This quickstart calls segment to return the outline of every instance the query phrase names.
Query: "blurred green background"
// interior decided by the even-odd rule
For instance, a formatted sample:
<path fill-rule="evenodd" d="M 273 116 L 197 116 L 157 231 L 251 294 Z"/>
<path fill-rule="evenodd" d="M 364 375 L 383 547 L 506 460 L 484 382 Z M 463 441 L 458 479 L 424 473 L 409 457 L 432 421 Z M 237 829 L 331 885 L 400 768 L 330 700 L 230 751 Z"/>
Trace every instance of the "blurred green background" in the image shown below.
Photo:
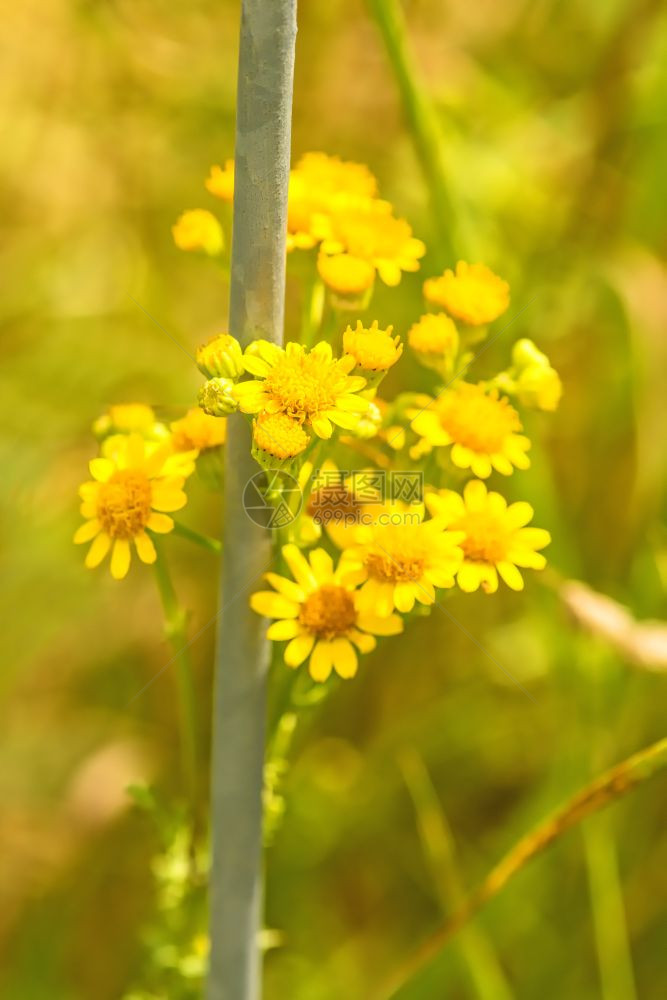
<path fill-rule="evenodd" d="M 136 565 L 124 585 L 86 569 L 70 538 L 79 521 L 76 490 L 95 447 L 89 425 L 110 402 L 144 400 L 172 420 L 192 404 L 200 378 L 183 352 L 136 305 L 133 298 L 188 350 L 225 326 L 228 288 L 216 263 L 175 249 L 169 227 L 185 207 L 225 211 L 202 187 L 210 165 L 232 155 L 239 4 L 227 2 L 28 0 L 3 4 L 0 295 L 3 334 L 0 376 L 2 658 L 0 780 L 0 995 L 8 1000 L 115 1000 L 143 979 L 146 959 L 142 939 L 155 905 L 151 860 L 159 845 L 154 827 L 124 794 L 128 782 L 152 781 L 167 801 L 179 792 L 173 678 L 168 670 L 135 698 L 169 658 L 152 574 Z M 665 526 L 667 323 L 667 8 L 654 0 L 482 0 L 413 0 L 406 7 L 410 46 L 443 125 L 450 199 L 471 253 L 511 281 L 513 323 L 486 354 L 479 375 L 506 366 L 513 339 L 529 335 L 560 370 L 566 391 L 558 414 L 532 417 L 533 468 L 497 485 L 512 499 L 528 498 L 555 538 L 548 555 L 555 570 L 622 601 L 640 618 L 666 618 L 667 534 Z M 267 926 L 281 933 L 265 964 L 267 1000 L 364 1000 L 443 918 L 401 763 L 410 752 L 426 766 L 456 842 L 458 877 L 472 887 L 519 836 L 595 773 L 664 734 L 666 677 L 632 664 L 603 639 L 578 631 L 554 588 L 533 576 L 524 594 L 454 596 L 447 606 L 490 655 L 437 610 L 367 659 L 360 674 L 305 719 L 296 739 L 284 822 L 268 853 Z M 475 923 L 503 971 L 505 986 L 479 984 L 457 941 L 402 997 L 492 997 L 658 1000 L 666 995 L 667 799 L 660 777 L 610 809 L 602 821 L 574 831 L 517 877 Z M 292 140 L 295 156 L 314 148 L 370 164 L 387 196 L 430 248 L 420 273 L 376 294 L 371 315 L 404 332 L 422 311 L 421 279 L 452 263 L 438 242 L 429 195 L 381 37 L 361 0 L 301 0 Z M 213 614 L 217 573 L 211 556 L 174 537 L 168 545 L 193 635 Z M 194 481 L 183 520 L 216 534 L 219 498 Z M 209 715 L 213 634 L 211 628 L 192 646 L 202 715 Z M 432 383 L 407 357 L 387 381 L 383 395 Z M 297 331 L 301 286 L 294 275 L 288 283 L 288 328 Z M 634 973 L 627 972 L 622 899 Z M 497 663 L 531 692 L 527 698 Z"/>

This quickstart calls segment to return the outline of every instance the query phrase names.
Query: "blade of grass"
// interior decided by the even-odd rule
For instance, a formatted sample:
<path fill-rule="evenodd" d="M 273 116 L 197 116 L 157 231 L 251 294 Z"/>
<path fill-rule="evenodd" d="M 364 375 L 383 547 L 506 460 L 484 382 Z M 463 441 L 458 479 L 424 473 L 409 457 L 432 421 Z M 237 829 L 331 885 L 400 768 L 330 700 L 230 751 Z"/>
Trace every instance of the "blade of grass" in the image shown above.
<path fill-rule="evenodd" d="M 434 881 L 441 908 L 445 914 L 461 906 L 465 898 L 465 891 L 459 875 L 454 843 L 451 831 L 425 763 L 416 751 L 406 748 L 400 754 L 399 765 L 413 802 L 424 854 Z M 461 932 L 459 948 L 477 995 L 484 1000 L 511 1000 L 513 994 L 491 944 L 480 929 L 471 924 Z"/>
<path fill-rule="evenodd" d="M 667 737 L 655 743 L 606 771 L 574 796 L 562 807 L 524 836 L 501 860 L 491 871 L 482 884 L 470 894 L 462 905 L 439 930 L 423 943 L 402 965 L 397 972 L 377 993 L 374 1000 L 389 1000 L 430 962 L 435 958 L 456 933 L 462 929 L 479 909 L 496 896 L 525 865 L 573 827 L 632 790 L 667 767 Z"/>
<path fill-rule="evenodd" d="M 450 194 L 449 172 L 446 163 L 442 128 L 428 92 L 422 81 L 414 56 L 410 48 L 406 22 L 399 0 L 368 0 L 368 6 L 380 32 L 398 86 L 407 120 L 412 133 L 415 146 L 433 201 L 433 215 L 436 223 L 441 253 L 446 263 L 451 264 L 456 256 L 466 256 L 470 246 L 470 239 L 462 229 L 462 218 L 454 209 L 454 200 Z"/>

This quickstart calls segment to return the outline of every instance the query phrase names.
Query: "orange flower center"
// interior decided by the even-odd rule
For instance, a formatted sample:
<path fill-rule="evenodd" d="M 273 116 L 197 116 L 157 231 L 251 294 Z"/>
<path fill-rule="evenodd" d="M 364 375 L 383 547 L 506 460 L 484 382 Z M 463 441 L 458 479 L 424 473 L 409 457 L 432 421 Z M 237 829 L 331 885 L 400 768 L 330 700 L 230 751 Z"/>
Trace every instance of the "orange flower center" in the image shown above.
<path fill-rule="evenodd" d="M 454 441 L 476 452 L 491 454 L 501 452 L 507 437 L 511 434 L 522 429 L 518 414 L 505 398 L 499 399 L 495 393 L 486 393 L 481 387 L 462 383 L 454 391 L 447 393 L 438 401 L 437 411 L 441 425 Z"/>
<path fill-rule="evenodd" d="M 97 516 L 104 530 L 111 538 L 128 539 L 134 537 L 143 531 L 151 514 L 151 503 L 152 495 L 150 481 L 144 473 L 134 470 L 117 470 L 106 483 L 100 483 L 97 501 Z"/>
<path fill-rule="evenodd" d="M 416 581 L 422 578 L 425 562 L 424 557 L 410 556 L 395 557 L 378 553 L 370 553 L 366 560 L 366 567 L 371 577 L 382 582 L 393 582 Z"/>
<path fill-rule="evenodd" d="M 346 634 L 349 629 L 355 626 L 357 616 L 352 593 L 341 586 L 327 583 L 308 596 L 302 606 L 299 617 L 299 623 L 309 632 L 322 639 L 329 640 Z"/>
<path fill-rule="evenodd" d="M 510 541 L 507 528 L 502 519 L 485 510 L 481 512 L 468 512 L 449 527 L 452 531 L 465 531 L 465 539 L 460 543 L 464 553 L 465 560 L 495 564 L 506 559 Z"/>
<path fill-rule="evenodd" d="M 264 388 L 279 406 L 281 411 L 293 418 L 302 421 L 325 410 L 334 408 L 338 396 L 344 391 L 346 375 L 338 369 L 337 364 L 316 355 L 283 356 L 271 370 L 265 379 Z"/>

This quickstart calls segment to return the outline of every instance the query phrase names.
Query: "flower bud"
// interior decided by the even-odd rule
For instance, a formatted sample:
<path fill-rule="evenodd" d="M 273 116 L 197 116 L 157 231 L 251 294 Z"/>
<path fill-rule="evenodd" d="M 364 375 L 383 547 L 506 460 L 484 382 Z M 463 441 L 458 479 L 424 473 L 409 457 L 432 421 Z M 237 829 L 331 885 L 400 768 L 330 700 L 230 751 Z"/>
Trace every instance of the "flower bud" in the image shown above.
<path fill-rule="evenodd" d="M 546 411 L 555 411 L 562 395 L 562 383 L 556 370 L 549 365 L 536 364 L 528 366 L 521 371 L 516 382 L 516 396 L 520 403 L 525 406 Z"/>
<path fill-rule="evenodd" d="M 232 379 L 215 377 L 208 380 L 200 389 L 198 395 L 198 404 L 209 416 L 221 417 L 226 416 L 238 409 L 238 405 L 232 394 L 233 383 Z"/>
<path fill-rule="evenodd" d="M 371 439 L 376 436 L 382 424 L 382 413 L 376 403 L 371 401 L 368 408 L 360 417 L 358 422 L 351 432 L 354 436 L 363 440 Z"/>
<path fill-rule="evenodd" d="M 198 209 L 184 212 L 172 227 L 172 233 L 174 241 L 177 247 L 186 251 L 195 251 L 202 250 L 211 256 L 216 256 L 221 253 L 224 247 L 224 236 L 220 224 L 213 214 L 206 210 Z"/>
<path fill-rule="evenodd" d="M 199 346 L 196 351 L 196 362 L 201 372 L 209 378 L 222 378 L 235 380 L 243 374 L 242 350 L 238 341 L 232 335 L 223 333 L 215 336 L 205 343 Z"/>
<path fill-rule="evenodd" d="M 512 352 L 512 362 L 519 372 L 530 366 L 536 366 L 549 367 L 549 358 L 537 348 L 533 341 L 524 337 L 515 343 Z"/>

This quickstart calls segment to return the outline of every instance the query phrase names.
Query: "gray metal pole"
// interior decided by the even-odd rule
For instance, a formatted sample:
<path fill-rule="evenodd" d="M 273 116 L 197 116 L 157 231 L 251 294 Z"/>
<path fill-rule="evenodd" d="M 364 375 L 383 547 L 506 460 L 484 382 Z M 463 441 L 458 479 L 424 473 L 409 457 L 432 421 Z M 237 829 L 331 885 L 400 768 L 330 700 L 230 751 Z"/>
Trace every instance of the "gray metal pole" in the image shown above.
<path fill-rule="evenodd" d="M 226 458 L 224 548 L 216 651 L 211 792 L 212 832 L 212 866 L 210 890 L 211 957 L 206 1000 L 258 1000 L 261 994 L 261 970 L 258 935 L 261 924 L 262 881 L 261 834 L 268 645 L 264 637 L 266 624 L 248 608 L 248 598 L 271 561 L 269 533 L 251 522 L 243 510 L 242 496 L 246 481 L 259 470 L 251 457 L 249 428 L 240 414 L 229 417 Z M 296 14 L 296 0 L 242 0 L 236 128 L 234 218 L 231 273 L 230 332 L 244 344 L 259 336 L 280 344 L 283 338 L 286 226 Z"/>

